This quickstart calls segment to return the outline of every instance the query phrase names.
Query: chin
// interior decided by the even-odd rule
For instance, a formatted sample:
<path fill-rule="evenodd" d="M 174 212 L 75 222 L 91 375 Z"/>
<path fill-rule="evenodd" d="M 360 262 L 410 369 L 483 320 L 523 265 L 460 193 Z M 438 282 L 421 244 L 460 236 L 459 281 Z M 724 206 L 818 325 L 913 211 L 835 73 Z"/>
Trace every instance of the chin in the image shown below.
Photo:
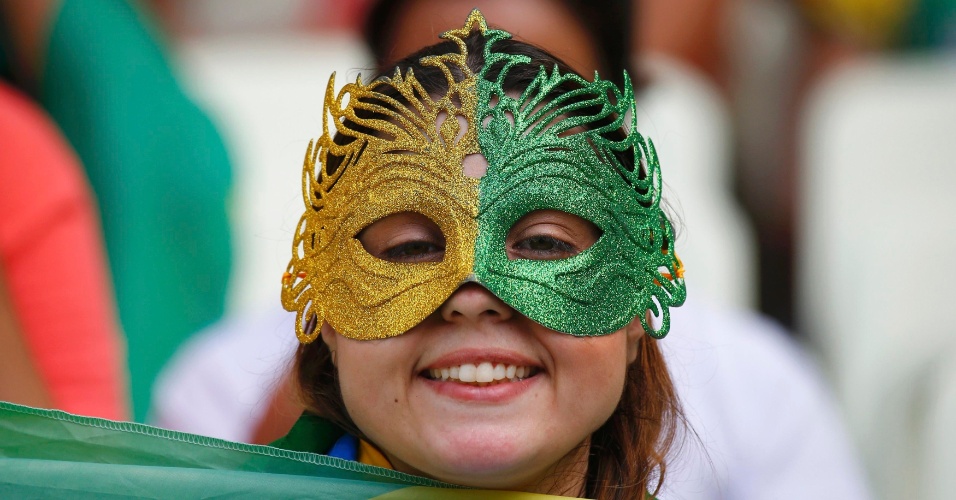
<path fill-rule="evenodd" d="M 522 490 L 532 483 L 544 473 L 548 463 L 556 460 L 545 458 L 537 447 L 510 433 L 502 433 L 500 428 L 487 430 L 492 432 L 483 432 L 479 429 L 472 428 L 466 433 L 458 433 L 445 440 L 435 452 L 434 460 L 423 471 L 428 475 L 447 482 L 480 488 Z"/>

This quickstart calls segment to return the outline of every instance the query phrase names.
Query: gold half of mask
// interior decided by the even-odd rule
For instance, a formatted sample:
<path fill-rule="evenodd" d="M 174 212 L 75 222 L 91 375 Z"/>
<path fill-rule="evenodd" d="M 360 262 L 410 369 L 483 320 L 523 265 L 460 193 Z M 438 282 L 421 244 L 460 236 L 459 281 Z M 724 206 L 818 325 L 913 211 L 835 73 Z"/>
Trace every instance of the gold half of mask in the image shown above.
<path fill-rule="evenodd" d="M 447 79 L 447 91 L 438 97 L 425 91 L 412 72 L 379 79 L 365 86 L 360 79 L 334 94 L 334 74 L 326 90 L 322 136 L 307 149 L 303 170 L 303 196 L 306 208 L 297 228 L 293 244 L 293 255 L 283 279 L 282 303 L 287 310 L 297 311 L 296 332 L 301 343 L 313 342 L 325 321 L 345 337 L 357 339 L 380 339 L 402 334 L 434 312 L 472 271 L 477 234 L 478 180 L 465 176 L 461 170 L 465 155 L 479 153 L 475 123 L 475 76 L 465 64 L 466 48 L 461 42 L 458 52 L 423 58 L 421 62 L 438 70 Z M 394 263 L 370 255 L 355 236 L 364 228 L 388 215 L 410 211 L 424 214 L 437 224 L 447 240 L 443 261 L 427 263 Z M 339 131 L 337 140 L 330 130 L 330 122 Z M 445 37 L 460 43 L 452 31 Z"/>

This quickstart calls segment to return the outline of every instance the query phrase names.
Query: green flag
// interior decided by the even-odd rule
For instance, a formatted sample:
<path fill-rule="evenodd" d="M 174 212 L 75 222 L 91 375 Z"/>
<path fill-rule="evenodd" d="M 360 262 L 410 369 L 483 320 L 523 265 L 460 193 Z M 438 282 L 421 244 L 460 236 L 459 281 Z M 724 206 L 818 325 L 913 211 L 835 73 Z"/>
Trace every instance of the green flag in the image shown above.
<path fill-rule="evenodd" d="M 77 416 L 54 410 L 44 410 L 0 402 L 0 498 L 187 498 L 259 498 L 412 499 L 543 500 L 554 496 L 514 492 L 464 490 L 452 485 L 395 471 L 322 455 L 233 442 L 161 429 L 141 424 Z"/>

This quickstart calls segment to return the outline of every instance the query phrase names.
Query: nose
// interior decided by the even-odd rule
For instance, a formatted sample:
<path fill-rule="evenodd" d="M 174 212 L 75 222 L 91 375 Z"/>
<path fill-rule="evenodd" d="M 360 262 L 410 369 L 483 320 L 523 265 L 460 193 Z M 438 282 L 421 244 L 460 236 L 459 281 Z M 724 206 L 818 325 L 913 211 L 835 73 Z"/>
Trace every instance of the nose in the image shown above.
<path fill-rule="evenodd" d="M 509 320 L 516 313 L 513 309 L 484 287 L 476 283 L 465 283 L 454 292 L 445 302 L 440 309 L 442 317 L 445 321 L 456 323 L 487 321 L 496 322 Z"/>

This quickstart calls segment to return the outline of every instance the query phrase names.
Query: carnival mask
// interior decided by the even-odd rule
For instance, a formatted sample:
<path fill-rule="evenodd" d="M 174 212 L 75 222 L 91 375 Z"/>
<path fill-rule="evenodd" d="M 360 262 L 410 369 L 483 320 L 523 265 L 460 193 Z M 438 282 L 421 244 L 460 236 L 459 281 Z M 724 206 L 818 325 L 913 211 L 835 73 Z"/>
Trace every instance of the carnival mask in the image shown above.
<path fill-rule="evenodd" d="M 661 172 L 653 145 L 636 131 L 633 88 L 626 76 L 623 90 L 596 75 L 592 83 L 573 73 L 541 67 L 529 85 L 515 92 L 505 88 L 509 73 L 531 62 L 528 56 L 494 51 L 495 42 L 511 37 L 504 31 L 489 29 L 477 9 L 462 28 L 442 34 L 456 49 L 420 59 L 420 73 L 438 74 L 445 82 L 440 92 L 426 90 L 413 71 L 396 71 L 392 77 L 346 84 L 336 96 L 333 77 L 327 86 L 322 137 L 307 149 L 303 172 L 303 193 L 306 209 L 297 228 L 291 261 L 283 278 L 283 306 L 297 312 L 296 329 L 301 343 L 312 342 L 325 321 L 341 334 L 352 339 L 380 339 L 403 334 L 436 310 L 464 281 L 476 281 L 517 311 L 552 330 L 581 337 L 610 334 L 638 317 L 648 334 L 660 338 L 669 330 L 669 307 L 683 304 L 686 293 L 671 224 L 660 208 Z M 593 222 L 603 233 L 593 245 L 572 257 L 555 260 L 509 259 L 505 243 L 509 230 L 524 215 L 539 210 L 559 210 Z M 436 223 L 446 238 L 441 262 L 390 262 L 369 254 L 355 236 L 377 220 L 401 212 L 421 213 Z M 481 179 L 466 176 L 461 166 L 466 155 L 482 154 L 489 164 Z M 483 65 L 476 72 L 468 67 L 468 37 L 476 32 L 483 47 Z M 661 318 L 657 329 L 648 322 L 646 310 Z"/>

